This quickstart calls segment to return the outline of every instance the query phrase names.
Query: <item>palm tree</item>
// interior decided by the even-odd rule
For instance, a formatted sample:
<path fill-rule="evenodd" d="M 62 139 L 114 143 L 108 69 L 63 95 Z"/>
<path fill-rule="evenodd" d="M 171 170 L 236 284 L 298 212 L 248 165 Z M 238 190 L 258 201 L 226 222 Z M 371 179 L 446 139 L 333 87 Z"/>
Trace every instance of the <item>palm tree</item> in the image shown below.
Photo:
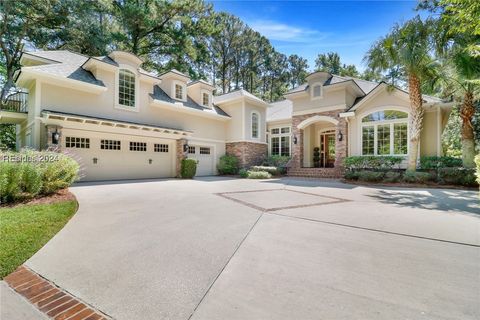
<path fill-rule="evenodd" d="M 409 147 L 408 170 L 415 171 L 417 165 L 418 153 L 424 113 L 421 87 L 422 83 L 434 77 L 436 64 L 430 54 L 432 46 L 430 32 L 431 20 L 422 21 L 418 16 L 401 25 L 396 25 L 389 34 L 377 41 L 367 53 L 364 59 L 367 63 L 369 68 L 386 72 L 393 70 L 397 70 L 406 80 L 408 87 L 410 103 L 409 132 L 410 136 Z"/>

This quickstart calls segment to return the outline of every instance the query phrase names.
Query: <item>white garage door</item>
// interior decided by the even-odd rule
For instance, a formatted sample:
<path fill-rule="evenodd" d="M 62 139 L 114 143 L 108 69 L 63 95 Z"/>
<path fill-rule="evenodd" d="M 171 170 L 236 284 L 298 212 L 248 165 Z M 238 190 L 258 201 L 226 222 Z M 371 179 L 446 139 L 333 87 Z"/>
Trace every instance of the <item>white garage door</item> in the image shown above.
<path fill-rule="evenodd" d="M 63 135 L 62 139 L 63 144 L 69 152 L 79 159 L 81 166 L 82 181 L 130 179 L 161 178 L 172 177 L 175 175 L 174 168 L 174 163 L 175 145 L 172 140 L 167 140 L 151 138 L 133 137 L 122 135 L 103 134 L 99 133 L 95 136 L 89 136 L 84 134 L 66 131 Z"/>
<path fill-rule="evenodd" d="M 190 145 L 188 152 L 188 158 L 192 158 L 198 160 L 196 176 L 207 176 L 215 174 L 214 165 L 214 160 L 213 147 L 208 146 L 194 145 Z"/>

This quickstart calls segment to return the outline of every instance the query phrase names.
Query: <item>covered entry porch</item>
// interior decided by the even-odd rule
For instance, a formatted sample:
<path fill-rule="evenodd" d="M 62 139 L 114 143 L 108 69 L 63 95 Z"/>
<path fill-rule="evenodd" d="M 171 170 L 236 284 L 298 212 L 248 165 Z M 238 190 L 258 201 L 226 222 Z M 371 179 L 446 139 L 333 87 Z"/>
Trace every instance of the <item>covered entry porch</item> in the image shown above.
<path fill-rule="evenodd" d="M 346 150 L 347 126 L 344 119 L 338 117 L 338 113 L 328 115 L 318 114 L 293 117 L 293 131 L 294 137 L 293 156 L 290 171 L 291 175 L 310 176 L 326 176 L 330 177 L 338 175 L 343 166 L 343 160 L 346 156 Z"/>

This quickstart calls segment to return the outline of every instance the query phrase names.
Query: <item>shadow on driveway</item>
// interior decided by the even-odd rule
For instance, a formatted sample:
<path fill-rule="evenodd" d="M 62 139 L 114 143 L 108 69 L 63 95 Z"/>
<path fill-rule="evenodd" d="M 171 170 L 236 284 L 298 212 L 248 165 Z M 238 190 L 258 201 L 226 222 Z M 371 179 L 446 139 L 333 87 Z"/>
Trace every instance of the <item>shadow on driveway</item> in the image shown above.
<path fill-rule="evenodd" d="M 476 192 L 460 190 L 421 189 L 413 190 L 391 190 L 379 190 L 368 196 L 378 200 L 383 203 L 390 204 L 394 204 L 399 206 L 435 210 L 448 211 L 466 213 L 480 218 L 480 201 Z"/>

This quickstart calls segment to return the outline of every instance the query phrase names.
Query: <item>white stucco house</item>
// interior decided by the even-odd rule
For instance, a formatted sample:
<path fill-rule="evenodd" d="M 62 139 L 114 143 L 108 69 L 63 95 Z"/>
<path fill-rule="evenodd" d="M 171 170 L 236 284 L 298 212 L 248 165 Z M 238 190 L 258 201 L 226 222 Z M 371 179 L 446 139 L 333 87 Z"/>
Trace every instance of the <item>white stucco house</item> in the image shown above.
<path fill-rule="evenodd" d="M 0 110 L 0 123 L 13 123 L 17 125 L 17 147 L 47 148 L 53 144 L 75 155 L 82 165 L 84 180 L 102 180 L 173 177 L 178 176 L 181 158 L 188 157 L 198 159 L 197 175 L 214 175 L 220 157 L 225 154 L 238 156 L 243 167 L 261 163 L 267 154 L 292 156 L 289 175 L 338 176 L 341 172 L 343 158 L 348 155 L 406 155 L 408 151 L 408 123 L 409 105 L 408 94 L 397 88 L 392 89 L 383 83 L 376 83 L 317 72 L 306 77 L 308 82 L 288 92 L 285 96 L 286 100 L 269 104 L 243 89 L 220 95 L 214 95 L 215 86 L 203 80 L 191 81 L 187 75 L 175 70 L 156 76 L 142 69 L 142 59 L 127 52 L 115 51 L 104 57 L 88 57 L 68 50 L 25 52 L 21 58 L 21 68 L 16 74 L 16 85 L 26 90 L 10 96 L 6 108 Z M 452 106 L 436 98 L 425 96 L 425 120 L 420 149 L 422 155 L 441 155 L 440 137 Z M 313 162 L 313 154 L 316 147 L 321 151 L 321 162 Z"/>

